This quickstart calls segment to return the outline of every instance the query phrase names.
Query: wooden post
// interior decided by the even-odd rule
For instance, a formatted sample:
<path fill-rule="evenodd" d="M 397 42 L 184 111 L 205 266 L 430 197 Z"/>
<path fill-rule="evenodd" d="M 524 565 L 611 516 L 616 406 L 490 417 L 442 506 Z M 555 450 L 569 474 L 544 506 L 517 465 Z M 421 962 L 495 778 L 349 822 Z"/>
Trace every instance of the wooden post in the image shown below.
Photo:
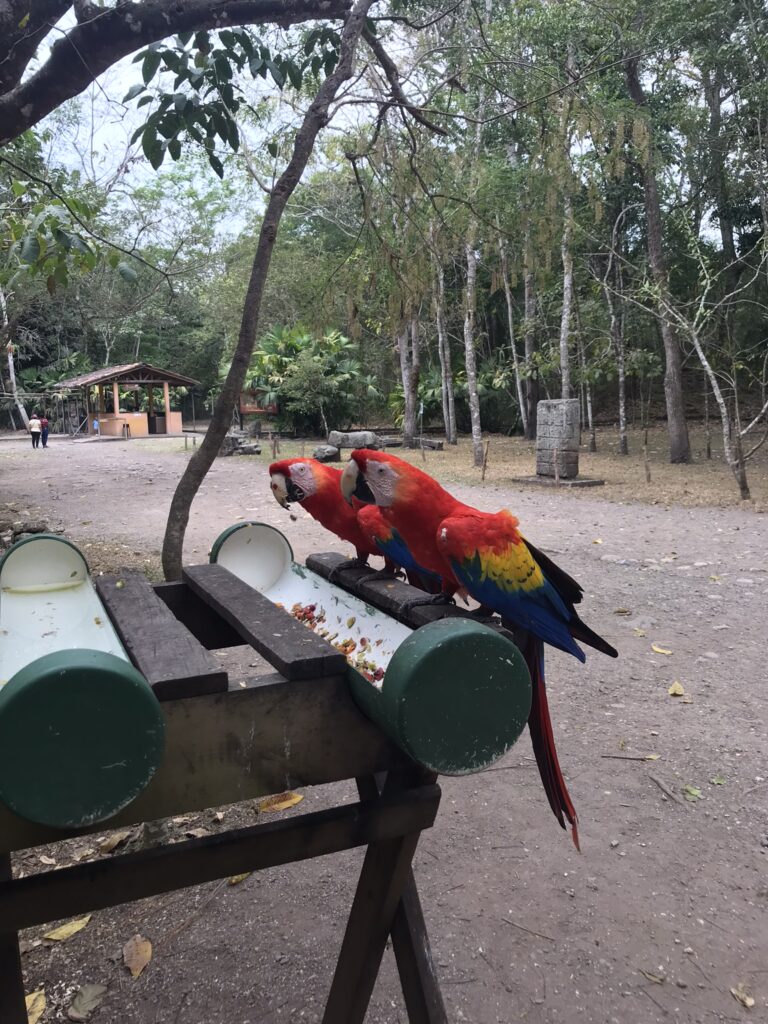
<path fill-rule="evenodd" d="M 17 934 L 15 929 L 7 932 L 0 931 L 0 1020 L 5 1024 L 27 1024 L 27 1015 Z M 0 882 L 12 879 L 11 860 L 9 854 L 0 854 Z"/>
<path fill-rule="evenodd" d="M 151 384 L 147 386 L 148 402 L 148 416 L 151 417 L 154 415 L 154 390 Z"/>
<path fill-rule="evenodd" d="M 169 385 L 167 381 L 163 383 L 164 408 L 165 414 L 165 432 L 170 433 L 170 421 L 171 411 L 170 402 Z"/>
<path fill-rule="evenodd" d="M 119 413 L 119 407 L 120 403 L 119 394 L 119 387 L 117 382 L 113 382 L 112 388 L 113 390 L 113 410 L 115 414 Z"/>
<path fill-rule="evenodd" d="M 104 413 L 105 411 L 104 390 L 103 385 L 98 385 L 97 389 L 98 391 L 98 410 L 100 415 Z"/>

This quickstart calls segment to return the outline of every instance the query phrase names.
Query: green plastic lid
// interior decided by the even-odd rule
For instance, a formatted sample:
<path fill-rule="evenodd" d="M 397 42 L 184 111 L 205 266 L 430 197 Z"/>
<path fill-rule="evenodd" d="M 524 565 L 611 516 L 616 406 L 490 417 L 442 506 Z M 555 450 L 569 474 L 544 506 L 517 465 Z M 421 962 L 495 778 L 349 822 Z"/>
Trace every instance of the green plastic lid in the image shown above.
<path fill-rule="evenodd" d="M 60 828 L 83 827 L 108 819 L 132 801 L 148 784 L 162 760 L 164 745 L 164 721 L 159 704 L 143 676 L 125 660 L 98 650 L 74 649 L 45 655 L 22 668 L 0 690 L 0 798 L 11 810 L 29 821 Z"/>
<path fill-rule="evenodd" d="M 380 725 L 393 741 L 416 761 L 440 774 L 457 775 L 478 771 L 500 758 L 518 739 L 528 719 L 531 705 L 531 680 L 523 658 L 516 646 L 491 628 L 468 618 L 441 619 L 418 629 L 400 645 L 390 662 L 380 691 L 352 669 L 350 674 L 354 696 L 366 714 Z"/>

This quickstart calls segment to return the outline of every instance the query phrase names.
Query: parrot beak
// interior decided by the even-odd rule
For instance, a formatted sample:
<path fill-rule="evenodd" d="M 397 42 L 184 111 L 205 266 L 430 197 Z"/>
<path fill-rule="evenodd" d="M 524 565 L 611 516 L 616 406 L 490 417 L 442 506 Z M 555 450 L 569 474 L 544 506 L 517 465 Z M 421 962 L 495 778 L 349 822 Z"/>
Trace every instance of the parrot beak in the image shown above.
<path fill-rule="evenodd" d="M 355 460 L 351 459 L 343 471 L 341 479 L 341 491 L 346 502 L 351 505 L 353 497 L 365 504 L 376 504 L 375 498 L 364 476 Z"/>
<path fill-rule="evenodd" d="M 291 478 L 279 473 L 271 474 L 271 488 L 273 495 L 278 503 L 284 508 L 288 509 L 291 502 L 300 502 L 306 497 L 305 493 Z"/>

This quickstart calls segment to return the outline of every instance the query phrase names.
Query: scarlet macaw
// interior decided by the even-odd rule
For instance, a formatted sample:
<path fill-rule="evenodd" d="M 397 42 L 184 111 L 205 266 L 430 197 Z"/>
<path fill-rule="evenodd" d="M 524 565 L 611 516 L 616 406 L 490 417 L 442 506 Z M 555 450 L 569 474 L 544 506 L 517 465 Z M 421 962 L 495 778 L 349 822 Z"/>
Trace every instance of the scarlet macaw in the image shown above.
<path fill-rule="evenodd" d="M 485 513 L 458 501 L 426 473 L 396 457 L 381 452 L 356 449 L 342 475 L 342 489 L 346 500 L 376 501 L 385 518 L 400 533 L 419 564 L 442 577 L 446 594 L 463 588 L 482 605 L 497 612 L 513 629 L 526 631 L 518 640 L 532 679 L 533 695 L 529 724 L 535 756 L 551 808 L 563 828 L 571 824 L 574 843 L 579 848 L 576 814 L 559 767 L 547 702 L 544 675 L 544 646 L 545 642 L 582 660 L 586 660 L 577 640 L 615 658 L 618 652 L 581 621 L 574 607 L 584 594 L 579 584 L 519 534 L 518 521 L 510 512 Z"/>
<path fill-rule="evenodd" d="M 370 555 L 384 556 L 385 572 L 391 576 L 397 566 L 404 569 L 413 585 L 432 592 L 439 587 L 440 581 L 435 585 L 433 576 L 418 566 L 401 538 L 390 524 L 386 522 L 377 506 L 353 502 L 353 507 L 343 500 L 340 486 L 341 470 L 309 458 L 290 458 L 273 463 L 269 468 L 271 490 L 278 503 L 287 508 L 291 502 L 297 502 L 328 530 L 354 546 L 357 556 L 352 564 L 365 565 Z M 349 563 L 342 563 L 334 571 Z"/>

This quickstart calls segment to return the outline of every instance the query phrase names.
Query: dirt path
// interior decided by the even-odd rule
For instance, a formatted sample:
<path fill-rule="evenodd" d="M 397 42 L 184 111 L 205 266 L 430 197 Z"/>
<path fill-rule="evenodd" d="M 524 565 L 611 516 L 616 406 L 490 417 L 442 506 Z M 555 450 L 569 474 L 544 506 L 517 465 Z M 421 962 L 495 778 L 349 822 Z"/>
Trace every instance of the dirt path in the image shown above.
<path fill-rule="evenodd" d="M 555 652 L 548 659 L 550 701 L 559 754 L 579 814 L 583 853 L 578 855 L 549 812 L 525 736 L 502 763 L 482 775 L 443 780 L 444 799 L 436 826 L 420 846 L 415 866 L 451 1020 L 487 1024 L 516 1021 L 625 1023 L 765 1020 L 768 1010 L 768 704 L 765 663 L 768 616 L 768 517 L 747 510 L 650 506 L 491 484 L 483 488 L 455 487 L 456 494 L 483 508 L 512 507 L 527 533 L 585 586 L 584 619 L 621 650 L 618 664 L 593 654 L 585 667 Z M 93 1020 L 137 1024 L 243 1024 L 319 1020 L 361 856 L 352 854 L 260 874 L 236 886 L 207 886 L 96 914 L 86 929 L 64 945 L 38 944 L 24 956 L 29 990 L 45 985 L 52 1007 L 42 1021 L 66 1019 L 56 1008 L 84 981 L 109 984 L 108 996 Z M 177 443 L 54 444 L 43 454 L 7 442 L 0 446 L 0 499 L 17 511 L 58 521 L 100 568 L 110 567 L 105 551 L 118 561 L 155 566 L 170 495 L 185 458 Z M 260 519 L 283 528 L 300 559 L 313 550 L 344 549 L 309 519 L 290 520 L 267 493 L 263 459 L 219 459 L 193 509 L 185 561 L 203 561 L 216 534 L 240 517 Z M 390 953 L 367 1020 L 374 1024 L 406 1021 Z M 156 954 L 141 978 L 133 982 L 117 959 L 123 943 L 138 930 L 154 940 Z M 345 787 L 306 791 L 305 807 L 321 806 Z M 729 991 L 741 983 L 757 1002 L 748 1012 Z M 680 680 L 691 702 L 667 695 L 672 681 Z M 701 791 L 700 800 L 685 800 L 685 785 Z M 242 807 L 225 814 L 244 820 L 252 811 Z"/>

